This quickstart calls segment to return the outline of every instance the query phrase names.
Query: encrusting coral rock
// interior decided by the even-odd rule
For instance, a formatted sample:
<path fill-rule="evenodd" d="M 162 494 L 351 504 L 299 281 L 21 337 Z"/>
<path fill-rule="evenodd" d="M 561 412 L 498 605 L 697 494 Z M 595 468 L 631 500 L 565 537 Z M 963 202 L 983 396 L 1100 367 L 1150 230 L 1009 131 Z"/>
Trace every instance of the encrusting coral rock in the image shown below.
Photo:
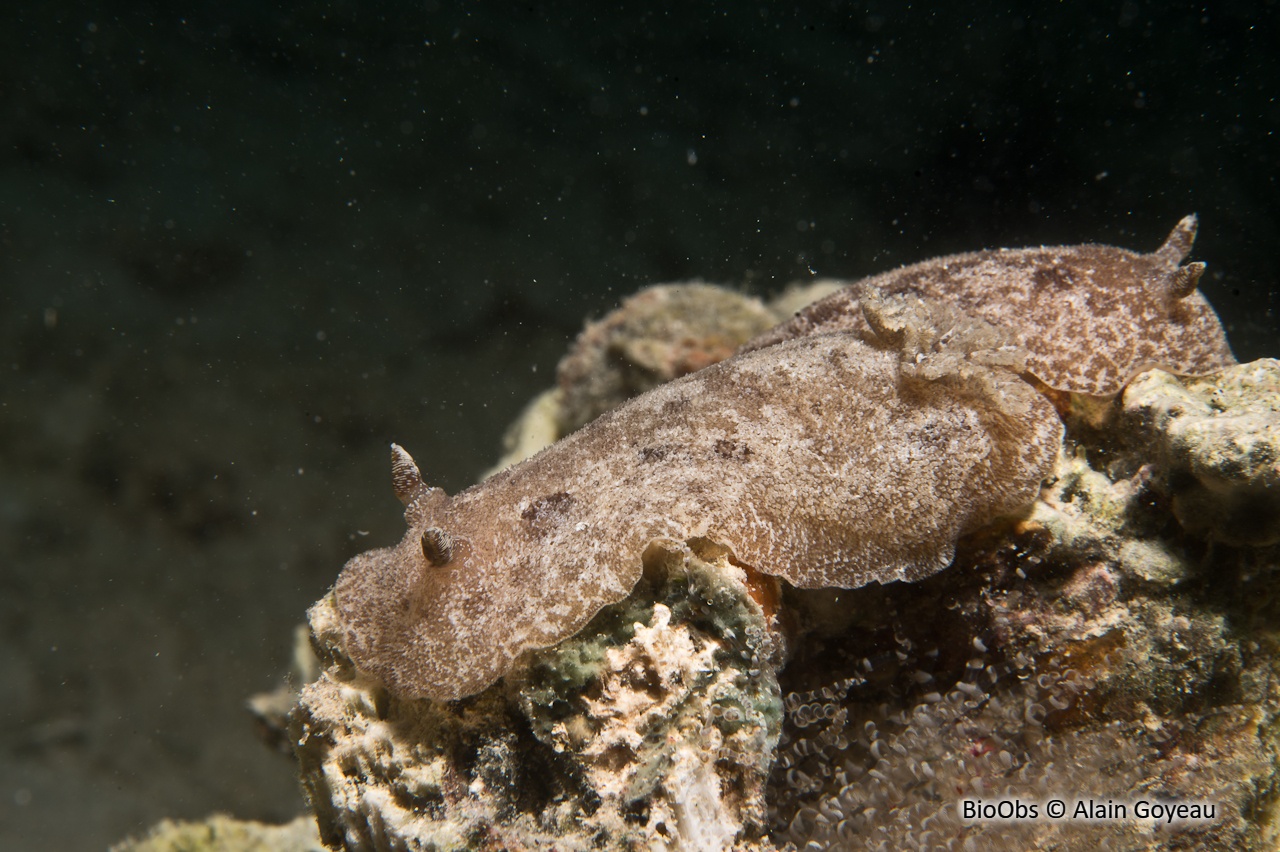
<path fill-rule="evenodd" d="M 1280 543 L 1280 361 L 1264 359 L 1196 379 L 1180 379 L 1157 369 L 1138 377 L 1123 393 L 1124 410 L 1138 431 L 1154 440 L 1164 489 L 1173 495 L 1173 511 L 1185 529 L 1228 544 L 1266 545 Z"/>
<path fill-rule="evenodd" d="M 314 819 L 304 815 L 284 825 L 267 825 L 262 823 L 237 820 L 219 814 L 198 822 L 177 822 L 166 820 L 151 828 L 145 837 L 127 840 L 112 846 L 110 852 L 323 852 Z"/>
<path fill-rule="evenodd" d="M 580 629 L 600 608 L 629 594 L 640 575 L 641 555 L 652 542 L 706 539 L 728 548 L 737 562 L 800 586 L 856 587 L 871 582 L 920 579 L 949 565 L 957 537 L 1030 502 L 1058 449 L 1062 425 L 1046 399 L 1002 367 L 1013 353 L 996 351 L 990 329 L 939 309 L 867 302 L 880 334 L 875 346 L 847 333 L 815 336 L 736 356 L 635 398 L 534 457 L 452 497 L 423 484 L 412 458 L 396 447 L 393 476 L 409 529 L 398 547 L 367 551 L 348 562 L 333 590 L 351 658 L 403 696 L 453 699 L 476 693 L 503 675 L 522 652 L 555 644 Z"/>
<path fill-rule="evenodd" d="M 1198 224 L 1195 215 L 1183 218 L 1158 250 L 1148 254 L 1093 244 L 1074 246 L 983 251 L 936 258 L 862 280 L 862 286 L 885 297 L 906 294 L 944 302 L 1008 331 L 1028 355 L 1027 370 L 1051 389 L 1101 396 L 1117 394 L 1135 374 L 1151 367 L 1161 367 L 1181 375 L 1202 375 L 1235 363 L 1218 318 L 1195 287 L 1206 266 L 1201 262 L 1179 265 L 1190 251 Z M 763 348 L 794 337 L 863 327 L 856 289 L 848 288 L 805 308 L 795 318 L 747 344 L 747 348 Z"/>
<path fill-rule="evenodd" d="M 1214 564 L 1167 535 L 1169 520 L 1153 499 L 1156 479 L 1138 455 L 1112 460 L 1133 475 L 1115 479 L 1090 467 L 1083 453 L 1064 453 L 1029 518 L 965 541 L 953 569 L 910 586 L 870 587 L 852 594 L 819 590 L 791 592 L 787 603 L 808 635 L 791 638 L 795 651 L 781 675 L 787 714 L 770 788 L 773 841 L 813 849 L 1253 849 L 1273 849 L 1271 784 L 1280 751 L 1274 719 L 1280 705 L 1273 598 L 1280 576 L 1258 569 L 1276 561 L 1266 549 Z M 1052 797 L 1129 803 L 1138 799 L 1213 802 L 1213 820 L 1162 826 L 1139 820 L 963 821 L 957 809 L 962 798 L 1043 803 Z M 1128 436 L 1126 421 L 1116 420 L 1114 440 Z"/>
<path fill-rule="evenodd" d="M 321 655 L 332 662 L 325 675 L 304 689 L 293 726 L 304 781 L 327 843 L 349 849 L 648 849 L 719 850 L 765 830 L 764 788 L 783 716 L 775 673 L 782 656 L 767 612 L 753 596 L 749 575 L 726 560 L 724 551 L 652 550 L 646 554 L 646 574 L 637 593 L 604 610 L 573 638 L 530 656 L 529 664 L 500 688 L 461 702 L 407 701 L 394 696 L 345 661 L 343 631 L 330 598 L 312 608 L 311 623 Z"/>

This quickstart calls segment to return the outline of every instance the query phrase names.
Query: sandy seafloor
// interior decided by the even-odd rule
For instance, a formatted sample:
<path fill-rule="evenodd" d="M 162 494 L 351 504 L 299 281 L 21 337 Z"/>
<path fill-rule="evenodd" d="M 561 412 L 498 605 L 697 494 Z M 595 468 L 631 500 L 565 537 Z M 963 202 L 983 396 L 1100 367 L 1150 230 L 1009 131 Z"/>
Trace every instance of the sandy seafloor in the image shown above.
<path fill-rule="evenodd" d="M 459 490 L 496 457 L 502 429 L 553 376 L 554 363 L 581 322 L 644 284 L 699 276 L 765 293 L 813 276 L 858 276 L 952 250 L 1094 240 L 1151 250 L 1187 211 L 1203 219 L 1195 257 L 1211 263 L 1203 289 L 1222 314 L 1241 358 L 1277 353 L 1280 115 L 1276 2 L 1216 3 L 1209 12 L 1152 2 L 1073 4 L 1024 18 L 1000 4 L 931 11 L 890 4 L 735 4 L 670 14 L 637 3 L 586 16 L 584 4 L 534 5 L 316 3 L 277 11 L 252 6 L 23 2 L 0 11 L 0 700 L 0 849 L 98 849 L 165 816 L 197 818 L 213 811 L 283 821 L 303 807 L 287 760 L 258 743 L 243 707 L 247 695 L 276 686 L 289 666 L 292 629 L 353 552 L 397 538 L 402 525 L 388 479 L 387 442 L 408 446 L 432 483 Z"/>

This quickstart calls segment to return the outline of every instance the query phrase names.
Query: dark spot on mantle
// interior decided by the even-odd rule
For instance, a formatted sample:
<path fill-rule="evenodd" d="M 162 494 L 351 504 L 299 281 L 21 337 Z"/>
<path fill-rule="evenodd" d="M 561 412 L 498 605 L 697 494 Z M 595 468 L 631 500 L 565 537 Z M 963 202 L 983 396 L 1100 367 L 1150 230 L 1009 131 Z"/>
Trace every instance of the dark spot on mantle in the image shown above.
<path fill-rule="evenodd" d="M 561 491 L 538 498 L 531 503 L 521 514 L 522 519 L 531 522 L 536 522 L 540 520 L 550 520 L 556 516 L 563 515 L 574 502 L 574 498 L 569 493 Z"/>
<path fill-rule="evenodd" d="M 1047 289 L 1065 290 L 1074 287 L 1076 283 L 1074 277 L 1069 270 L 1059 266 L 1038 266 L 1033 270 L 1032 277 L 1037 287 Z"/>
<path fill-rule="evenodd" d="M 673 448 L 668 445 L 655 445 L 640 448 L 637 453 L 639 461 L 649 463 L 661 461 L 669 457 L 672 453 Z"/>
<path fill-rule="evenodd" d="M 715 442 L 713 449 L 716 455 L 722 458 L 745 461 L 753 455 L 751 448 L 744 443 L 729 439 L 720 439 Z"/>

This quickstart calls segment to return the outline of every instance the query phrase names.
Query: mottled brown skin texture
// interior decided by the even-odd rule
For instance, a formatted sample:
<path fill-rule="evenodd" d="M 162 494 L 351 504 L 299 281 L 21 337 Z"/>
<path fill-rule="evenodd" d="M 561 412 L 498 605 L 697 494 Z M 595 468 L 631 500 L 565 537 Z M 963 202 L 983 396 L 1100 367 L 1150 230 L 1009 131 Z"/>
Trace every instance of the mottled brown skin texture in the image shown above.
<path fill-rule="evenodd" d="M 410 528 L 398 546 L 364 552 L 347 563 L 334 589 L 346 633 L 346 648 L 354 661 L 403 697 L 453 699 L 476 693 L 500 678 L 523 652 L 553 645 L 578 631 L 600 609 L 627 596 L 640 577 L 643 551 L 654 541 L 710 540 L 729 549 L 738 562 L 803 587 L 853 587 L 929 576 L 950 564 L 957 537 L 1032 501 L 1061 443 L 1062 426 L 1049 402 L 1000 364 L 1011 356 L 992 349 L 989 337 L 951 328 L 952 314 L 893 304 L 880 321 L 880 338 L 845 333 L 811 336 L 740 355 L 654 389 L 601 417 L 536 456 L 452 497 L 423 484 L 412 458 L 395 446 L 392 477 Z"/>
<path fill-rule="evenodd" d="M 909 295 L 938 300 L 1008 331 L 1027 354 L 1027 370 L 1051 389 L 1098 396 L 1114 396 L 1138 373 L 1155 366 L 1180 375 L 1204 375 L 1235 363 L 1218 316 L 1196 288 L 1204 263 L 1180 264 L 1192 247 L 1198 224 L 1194 214 L 1181 220 L 1161 247 L 1148 255 L 1102 245 L 990 250 L 939 257 L 857 282 L 884 296 Z M 804 308 L 796 317 L 746 344 L 745 349 L 758 349 L 808 334 L 866 328 L 854 286 Z"/>

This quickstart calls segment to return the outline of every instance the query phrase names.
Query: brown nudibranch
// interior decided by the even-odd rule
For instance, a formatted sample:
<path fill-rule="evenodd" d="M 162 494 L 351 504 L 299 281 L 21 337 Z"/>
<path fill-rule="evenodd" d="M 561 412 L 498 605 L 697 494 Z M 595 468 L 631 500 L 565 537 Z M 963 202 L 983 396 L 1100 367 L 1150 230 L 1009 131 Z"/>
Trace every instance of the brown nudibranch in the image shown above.
<path fill-rule="evenodd" d="M 866 297 L 863 305 L 876 331 L 811 335 L 746 352 L 650 391 L 614 409 L 530 459 L 452 497 L 423 483 L 417 466 L 405 451 L 393 445 L 393 480 L 409 529 L 399 545 L 361 553 L 347 563 L 333 590 L 348 655 L 403 698 L 458 699 L 495 683 L 525 651 L 551 646 L 581 629 L 601 608 L 628 595 L 641 575 L 643 551 L 653 542 L 709 540 L 728 549 L 736 561 L 803 587 L 855 587 L 874 582 L 921 579 L 948 566 L 958 537 L 1032 501 L 1059 448 L 1063 428 L 1051 404 L 1014 373 L 1023 359 L 992 327 L 933 304 Z"/>
<path fill-rule="evenodd" d="M 1158 250 L 1146 254 L 1098 244 L 980 251 L 934 258 L 862 280 L 858 284 L 886 297 L 907 295 L 944 302 L 1007 331 L 1027 355 L 1027 371 L 1054 390 L 1099 396 L 1114 396 L 1138 373 L 1155 366 L 1178 375 L 1205 375 L 1236 363 L 1216 313 L 1196 288 L 1206 264 L 1199 262 L 1181 265 L 1193 245 L 1198 223 L 1193 214 L 1179 222 Z M 789 321 L 747 343 L 743 349 L 757 349 L 805 335 L 867 328 L 854 286 L 812 304 Z"/>

